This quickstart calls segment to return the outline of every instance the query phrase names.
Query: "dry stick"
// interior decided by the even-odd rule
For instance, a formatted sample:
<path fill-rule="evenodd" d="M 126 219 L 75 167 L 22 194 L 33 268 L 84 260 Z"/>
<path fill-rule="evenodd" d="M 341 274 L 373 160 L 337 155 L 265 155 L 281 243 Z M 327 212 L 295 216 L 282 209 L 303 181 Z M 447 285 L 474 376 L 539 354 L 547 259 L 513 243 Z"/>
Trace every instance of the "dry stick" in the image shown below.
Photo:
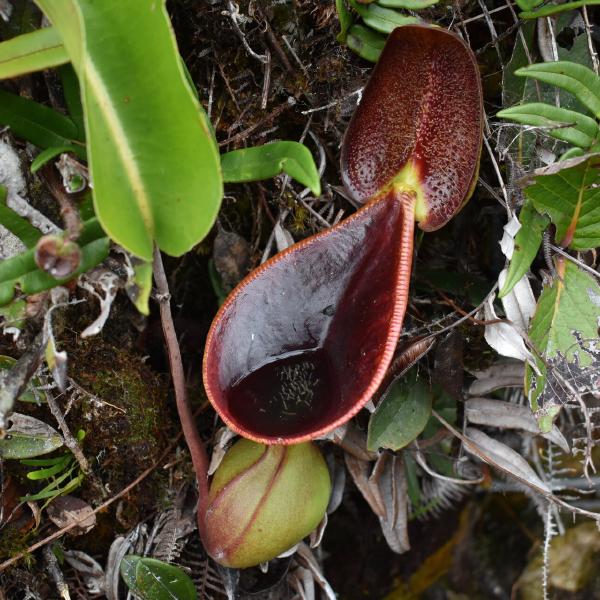
<path fill-rule="evenodd" d="M 57 422 L 62 433 L 65 444 L 75 457 L 78 462 L 81 469 L 86 475 L 89 475 L 91 470 L 89 464 L 80 447 L 70 430 L 66 422 L 66 420 L 54 396 L 47 390 L 45 394 L 49 409 Z"/>
<path fill-rule="evenodd" d="M 296 101 L 294 97 L 290 96 L 287 101 L 276 107 L 268 114 L 259 121 L 241 132 L 225 140 L 218 143 L 219 147 L 225 146 L 231 143 L 236 143 L 244 140 L 257 129 L 269 121 L 278 117 L 283 112 L 296 104 Z"/>
<path fill-rule="evenodd" d="M 181 423 L 184 436 L 190 452 L 199 487 L 199 512 L 206 501 L 208 494 L 208 472 L 209 462 L 205 447 L 196 427 L 193 413 L 188 402 L 184 371 L 179 347 L 170 307 L 170 293 L 161 255 L 159 249 L 155 247 L 154 256 L 153 272 L 157 290 L 156 298 L 159 302 L 161 321 L 167 349 L 171 374 L 173 381 L 177 409 Z"/>

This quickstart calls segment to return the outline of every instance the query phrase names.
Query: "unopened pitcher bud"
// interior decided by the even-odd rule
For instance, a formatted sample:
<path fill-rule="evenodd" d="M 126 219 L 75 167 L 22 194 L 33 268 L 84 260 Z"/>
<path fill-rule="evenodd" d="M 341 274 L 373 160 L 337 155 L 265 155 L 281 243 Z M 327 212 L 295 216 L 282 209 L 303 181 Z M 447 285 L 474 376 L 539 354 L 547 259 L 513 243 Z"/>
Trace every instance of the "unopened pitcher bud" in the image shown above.
<path fill-rule="evenodd" d="M 242 438 L 228 452 L 213 477 L 201 527 L 204 544 L 211 557 L 227 567 L 242 568 L 256 565 L 274 558 L 299 542 L 317 526 L 323 517 L 329 500 L 331 485 L 327 466 L 317 446 L 309 443 L 288 446 L 259 444 Z"/>

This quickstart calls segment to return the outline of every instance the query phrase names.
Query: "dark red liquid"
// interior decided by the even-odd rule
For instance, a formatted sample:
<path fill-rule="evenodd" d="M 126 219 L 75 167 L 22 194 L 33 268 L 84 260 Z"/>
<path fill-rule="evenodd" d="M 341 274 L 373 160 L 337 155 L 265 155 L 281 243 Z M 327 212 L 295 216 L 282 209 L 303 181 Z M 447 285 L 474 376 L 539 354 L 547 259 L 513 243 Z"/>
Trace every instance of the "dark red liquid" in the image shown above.
<path fill-rule="evenodd" d="M 322 349 L 298 352 L 267 364 L 250 373 L 231 387 L 227 393 L 229 404 L 229 411 L 234 420 L 248 430 L 260 435 L 279 437 L 303 434 L 326 420 L 339 402 L 339 389 L 335 383 L 333 370 L 328 357 Z"/>

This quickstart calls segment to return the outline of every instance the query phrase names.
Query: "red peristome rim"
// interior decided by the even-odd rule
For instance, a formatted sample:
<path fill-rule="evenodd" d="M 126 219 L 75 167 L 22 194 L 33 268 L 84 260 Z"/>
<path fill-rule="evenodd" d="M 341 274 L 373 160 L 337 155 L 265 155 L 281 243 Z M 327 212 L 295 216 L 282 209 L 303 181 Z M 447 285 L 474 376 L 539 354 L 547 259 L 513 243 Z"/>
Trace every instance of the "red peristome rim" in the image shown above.
<path fill-rule="evenodd" d="M 333 227 L 312 236 L 288 248 L 270 259 L 247 276 L 233 291 L 219 309 L 211 325 L 206 341 L 203 359 L 203 380 L 208 399 L 226 425 L 241 436 L 256 442 L 270 445 L 275 444 L 288 445 L 306 442 L 322 436 L 345 423 L 360 411 L 369 400 L 382 382 L 395 351 L 407 306 L 412 263 L 414 224 L 414 210 L 415 200 L 413 194 L 391 189 L 389 192 L 370 201 L 355 213 Z M 328 425 L 310 433 L 299 436 L 281 437 L 256 435 L 235 423 L 221 409 L 214 397 L 208 382 L 208 372 L 209 352 L 212 346 L 217 325 L 230 305 L 244 289 L 251 282 L 272 264 L 280 260 L 288 254 L 313 243 L 333 230 L 343 227 L 366 211 L 370 211 L 379 202 L 390 201 L 390 195 L 401 204 L 403 212 L 402 219 L 402 230 L 400 236 L 400 258 L 397 271 L 394 308 L 382 357 L 367 389 L 346 413 Z"/>

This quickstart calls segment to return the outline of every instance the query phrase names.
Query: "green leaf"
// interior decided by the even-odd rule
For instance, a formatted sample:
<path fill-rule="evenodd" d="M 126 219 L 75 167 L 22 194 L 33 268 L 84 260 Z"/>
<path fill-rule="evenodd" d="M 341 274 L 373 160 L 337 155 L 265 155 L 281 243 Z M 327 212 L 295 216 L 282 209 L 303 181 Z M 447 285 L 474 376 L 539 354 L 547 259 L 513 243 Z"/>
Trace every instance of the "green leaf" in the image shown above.
<path fill-rule="evenodd" d="M 418 377 L 417 369 L 413 368 L 403 379 L 394 383 L 379 404 L 369 420 L 367 448 L 373 452 L 380 448 L 387 448 L 393 450 L 399 450 L 409 444 L 423 431 L 431 415 L 432 401 L 432 393 L 428 385 Z"/>
<path fill-rule="evenodd" d="M 71 478 L 78 467 L 74 462 L 70 469 L 64 472 L 59 476 L 51 480 L 40 492 L 20 498 L 23 501 L 36 501 L 49 498 L 53 499 L 58 496 L 65 494 L 79 486 L 79 484 L 83 481 L 84 475 L 80 472 L 78 476 Z M 65 481 L 67 483 L 62 487 L 60 487 Z"/>
<path fill-rule="evenodd" d="M 71 277 L 61 280 L 56 279 L 47 273 L 39 269 L 35 263 L 34 256 L 35 250 L 31 249 L 21 254 L 0 262 L 0 306 L 7 304 L 13 299 L 16 287 L 24 294 L 34 294 L 66 283 L 100 263 L 108 256 L 110 243 L 99 225 L 98 220 L 94 218 L 85 223 L 78 242 L 81 248 L 81 262 L 79 268 Z"/>
<path fill-rule="evenodd" d="M 521 76 L 530 77 L 563 89 L 571 93 L 598 118 L 600 118 L 600 80 L 594 71 L 583 65 L 566 61 L 557 61 L 531 65 L 517 70 L 514 74 Z"/>
<path fill-rule="evenodd" d="M 353 20 L 352 15 L 346 6 L 345 0 L 336 0 L 335 4 L 337 12 L 340 25 L 340 32 L 336 38 L 338 42 L 342 43 L 346 43 L 347 32 L 352 24 Z"/>
<path fill-rule="evenodd" d="M 600 188 L 598 183 L 600 160 L 598 156 L 592 156 L 586 159 L 579 158 L 560 162 L 550 167 L 536 171 L 534 184 L 525 189 L 525 193 L 539 213 L 547 214 L 556 228 L 556 238 L 562 246 L 568 246 L 575 250 L 591 249 L 600 245 Z M 576 166 L 569 166 L 574 162 Z"/>
<path fill-rule="evenodd" d="M 26 219 L 7 206 L 7 191 L 5 187 L 0 184 L 0 224 L 21 240 L 25 246 L 29 248 L 33 247 L 41 236 L 41 232 L 37 229 Z"/>
<path fill-rule="evenodd" d="M 0 459 L 18 459 L 31 458 L 49 453 L 64 445 L 61 437 L 52 427 L 41 421 L 29 416 L 13 413 L 8 419 L 12 423 L 3 439 L 0 439 Z"/>
<path fill-rule="evenodd" d="M 197 600 L 197 593 L 193 582 L 189 576 L 178 567 L 155 559 L 131 555 L 127 555 L 121 560 L 120 571 L 122 576 L 129 589 L 143 600 Z"/>
<path fill-rule="evenodd" d="M 60 37 L 55 29 L 51 27 L 24 34 L 0 43 L 0 79 L 5 79 L 61 65 L 69 61 Z"/>
<path fill-rule="evenodd" d="M 27 304 L 25 300 L 17 300 L 5 306 L 0 306 L 0 317 L 4 318 L 3 327 L 12 327 L 19 330 L 23 329 L 26 323 L 27 317 Z"/>
<path fill-rule="evenodd" d="M 377 31 L 384 33 L 391 33 L 396 27 L 409 24 L 420 23 L 419 19 L 415 17 L 403 15 L 397 11 L 385 8 L 377 4 L 371 4 L 367 6 L 359 4 L 356 0 L 349 0 L 350 4 L 354 10 L 358 12 L 365 24 Z"/>
<path fill-rule="evenodd" d="M 417 10 L 426 8 L 437 4 L 440 0 L 377 0 L 377 4 L 384 7 L 393 8 L 401 8 L 411 10 Z"/>
<path fill-rule="evenodd" d="M 571 148 L 564 153 L 560 156 L 559 160 L 562 161 L 583 156 L 585 156 L 585 151 L 580 148 Z"/>
<path fill-rule="evenodd" d="M 591 6 L 600 4 L 600 0 L 578 0 L 561 4 L 549 5 L 534 11 L 528 10 L 541 3 L 537 1 L 532 5 L 528 2 L 521 1 L 517 0 L 518 6 L 526 12 L 520 12 L 519 17 L 522 19 L 535 19 L 573 10 L 585 6 Z"/>
<path fill-rule="evenodd" d="M 147 261 L 152 260 L 154 242 L 169 255 L 181 256 L 206 235 L 214 223 L 222 196 L 222 184 L 217 153 L 201 107 L 189 87 L 181 63 L 164 0 L 139 0 L 135 2 L 80 0 L 35 0 L 59 32 L 80 82 L 84 110 L 96 215 L 109 236 L 133 254 Z M 132 35 L 132 23 L 141 35 Z"/>
<path fill-rule="evenodd" d="M 78 79 L 72 65 L 68 64 L 59 68 L 58 71 L 61 80 L 65 102 L 68 110 L 69 115 L 75 124 L 82 140 L 85 138 L 85 128 L 83 112 L 83 108 L 81 100 L 80 88 Z"/>
<path fill-rule="evenodd" d="M 508 270 L 505 282 L 499 293 L 499 299 L 511 292 L 513 288 L 527 272 L 536 256 L 541 244 L 544 231 L 549 223 L 549 218 L 538 213 L 535 209 L 531 201 L 526 201 L 519 215 L 519 219 L 521 226 L 515 237 L 515 246 Z"/>
<path fill-rule="evenodd" d="M 498 112 L 497 116 L 504 119 L 508 119 L 520 123 L 545 128 L 547 134 L 555 138 L 588 150 L 596 141 L 600 134 L 598 123 L 592 118 L 577 112 L 543 103 L 529 103 L 512 107 Z M 572 126 L 565 127 L 566 123 Z"/>
<path fill-rule="evenodd" d="M 26 473 L 29 480 L 36 481 L 47 479 L 65 470 L 72 461 L 72 455 L 65 455 L 55 464 Z"/>
<path fill-rule="evenodd" d="M 597 389 L 597 377 L 600 355 L 597 348 L 598 328 L 600 321 L 600 287 L 595 279 L 572 263 L 560 257 L 557 261 L 557 275 L 551 285 L 545 287 L 540 297 L 535 314 L 530 325 L 529 338 L 541 357 L 536 357 L 537 375 L 529 365 L 526 371 L 525 387 L 532 408 L 536 414 L 542 431 L 547 431 L 560 405 L 571 395 L 565 383 L 567 379 L 571 387 L 581 392 L 582 387 L 592 390 Z"/>
<path fill-rule="evenodd" d="M 226 153 L 221 156 L 221 164 L 224 181 L 234 183 L 261 180 L 271 178 L 284 172 L 312 191 L 315 196 L 319 196 L 321 191 L 319 174 L 310 151 L 301 143 L 290 141 L 274 142 L 251 148 L 237 150 Z"/>
<path fill-rule="evenodd" d="M 533 9 L 533 8 L 541 3 L 541 0 L 516 0 L 519 7 L 522 11 L 527 11 Z"/>
<path fill-rule="evenodd" d="M 147 261 L 137 260 L 134 258 L 132 262 L 133 274 L 132 279 L 126 283 L 126 291 L 129 297 L 139 312 L 145 315 L 149 315 L 149 299 L 152 289 L 152 263 Z"/>
<path fill-rule="evenodd" d="M 46 106 L 10 93 L 0 89 L 0 124 L 9 126 L 16 136 L 26 140 L 41 148 L 45 148 L 53 146 L 67 146 L 83 160 L 86 155 L 84 145 L 78 144 L 78 132 L 76 126 L 69 118 Z"/>
<path fill-rule="evenodd" d="M 41 151 L 32 162 L 30 168 L 31 173 L 36 173 L 40 168 L 46 164 L 51 160 L 57 156 L 63 153 L 72 151 L 72 146 L 53 146 Z"/>
<path fill-rule="evenodd" d="M 366 60 L 376 63 L 385 45 L 386 37 L 362 25 L 353 25 L 348 31 L 346 43 L 351 50 Z"/>
<path fill-rule="evenodd" d="M 20 461 L 22 465 L 31 466 L 39 466 L 43 467 L 55 465 L 59 463 L 64 463 L 65 459 L 73 455 L 63 455 L 57 457 L 38 459 L 24 459 Z"/>

